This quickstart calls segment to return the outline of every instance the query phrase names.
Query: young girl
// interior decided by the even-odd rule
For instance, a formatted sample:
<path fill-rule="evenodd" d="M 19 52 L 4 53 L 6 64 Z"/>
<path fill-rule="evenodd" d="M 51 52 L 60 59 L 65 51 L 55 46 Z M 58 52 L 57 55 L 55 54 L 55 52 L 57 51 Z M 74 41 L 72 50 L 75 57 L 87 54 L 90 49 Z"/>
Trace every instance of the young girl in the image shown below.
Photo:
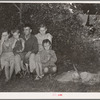
<path fill-rule="evenodd" d="M 42 51 L 44 49 L 42 45 L 43 40 L 45 39 L 49 39 L 52 44 L 52 38 L 53 38 L 51 34 L 50 33 L 46 33 L 47 31 L 47 30 L 46 26 L 42 24 L 41 26 L 40 24 L 39 33 L 35 35 L 38 41 L 39 49 L 39 51 Z"/>
<path fill-rule="evenodd" d="M 9 38 L 8 39 L 9 35 L 9 34 L 7 30 L 3 30 L 0 43 L 0 50 L 1 60 L 0 58 L 1 62 L 1 68 L 3 69 L 4 67 L 5 70 L 6 82 L 10 80 L 13 72 L 14 70 L 14 56 L 12 46 L 12 44 Z"/>
<path fill-rule="evenodd" d="M 23 66 L 23 58 L 22 53 L 24 49 L 24 41 L 21 37 L 20 39 L 20 34 L 18 29 L 14 29 L 13 31 L 12 29 L 13 39 L 14 37 L 14 42 L 12 46 L 14 55 L 15 55 L 15 71 L 16 75 L 20 75 L 21 68 L 23 70 L 25 70 Z"/>
<path fill-rule="evenodd" d="M 44 73 L 45 74 L 49 72 L 51 74 L 56 72 L 57 71 L 57 67 L 56 67 L 55 63 L 57 60 L 57 58 L 55 53 L 52 49 L 51 51 L 51 42 L 47 39 L 43 40 L 42 47 L 43 45 L 43 48 L 45 49 L 39 52 L 40 59 L 40 63 L 38 67 L 38 69 L 40 69 L 40 71 L 42 70 L 41 69 L 43 69 L 43 73 Z M 37 80 L 42 77 L 38 76 L 36 78 Z M 42 72 L 41 72 L 40 73 L 41 76 L 42 73 Z"/>

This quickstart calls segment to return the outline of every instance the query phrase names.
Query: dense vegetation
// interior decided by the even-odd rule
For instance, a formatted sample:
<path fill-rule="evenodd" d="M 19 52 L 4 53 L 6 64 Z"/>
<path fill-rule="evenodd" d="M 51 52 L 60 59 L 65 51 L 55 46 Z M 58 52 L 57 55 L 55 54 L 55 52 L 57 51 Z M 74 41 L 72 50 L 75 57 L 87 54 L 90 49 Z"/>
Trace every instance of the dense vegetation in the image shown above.
<path fill-rule="evenodd" d="M 80 70 L 86 70 L 90 71 L 91 68 L 94 68 L 99 66 L 99 49 L 100 49 L 99 45 L 99 41 L 95 42 L 90 42 L 88 41 L 94 37 L 92 35 L 92 37 L 88 35 L 89 29 L 90 28 L 82 26 L 82 22 L 78 14 L 83 11 L 83 13 L 94 14 L 99 14 L 100 12 L 99 7 L 100 5 L 94 4 L 88 4 L 88 8 L 86 5 L 82 4 L 59 4 L 48 3 L 44 4 L 0 4 L 0 29 L 4 28 L 4 27 L 9 29 L 10 30 L 18 26 L 21 26 L 25 23 L 31 23 L 33 29 L 33 33 L 36 34 L 38 33 L 38 29 L 39 25 L 43 23 L 47 25 L 48 31 L 49 32 L 53 35 L 53 48 L 56 52 L 58 57 L 58 63 L 62 64 L 62 66 L 68 66 L 68 63 L 67 63 L 70 59 L 71 63 L 74 63 L 80 66 L 79 69 Z M 99 37 L 99 35 L 100 27 L 99 29 L 100 24 L 98 19 L 94 25 L 95 29 L 96 27 L 95 35 L 93 35 Z M 72 13 L 69 8 L 73 9 Z M 89 66 L 93 65 L 92 66 L 92 67 Z M 88 11 L 89 9 L 89 13 Z"/>

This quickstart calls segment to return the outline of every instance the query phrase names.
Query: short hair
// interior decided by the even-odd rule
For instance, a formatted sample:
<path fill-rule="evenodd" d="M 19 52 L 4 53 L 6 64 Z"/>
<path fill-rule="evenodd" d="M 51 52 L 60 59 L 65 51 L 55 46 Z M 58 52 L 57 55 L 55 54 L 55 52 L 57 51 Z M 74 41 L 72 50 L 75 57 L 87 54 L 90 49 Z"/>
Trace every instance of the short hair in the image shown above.
<path fill-rule="evenodd" d="M 2 30 L 1 28 L 1 32 L 0 30 L 1 34 L 4 32 L 8 32 L 9 35 L 9 33 L 8 29 L 4 28 Z"/>
<path fill-rule="evenodd" d="M 12 30 L 11 31 L 12 34 L 18 31 L 19 33 L 19 29 L 17 28 L 16 28 Z"/>
<path fill-rule="evenodd" d="M 39 29 L 42 28 L 46 28 L 47 29 L 46 25 L 45 24 L 41 24 L 39 28 Z"/>
<path fill-rule="evenodd" d="M 2 36 L 2 33 L 7 32 L 9 34 L 10 34 L 8 29 L 6 28 L 2 28 L 0 31 L 1 35 L 0 33 L 0 40 Z"/>
<path fill-rule="evenodd" d="M 25 25 L 24 23 L 24 28 L 27 27 L 31 28 L 32 30 L 32 26 L 28 23 L 26 23 Z"/>
<path fill-rule="evenodd" d="M 52 47 L 52 44 L 49 39 L 45 39 L 44 41 L 43 39 L 42 45 L 44 48 L 44 44 L 47 43 L 49 43 Z"/>

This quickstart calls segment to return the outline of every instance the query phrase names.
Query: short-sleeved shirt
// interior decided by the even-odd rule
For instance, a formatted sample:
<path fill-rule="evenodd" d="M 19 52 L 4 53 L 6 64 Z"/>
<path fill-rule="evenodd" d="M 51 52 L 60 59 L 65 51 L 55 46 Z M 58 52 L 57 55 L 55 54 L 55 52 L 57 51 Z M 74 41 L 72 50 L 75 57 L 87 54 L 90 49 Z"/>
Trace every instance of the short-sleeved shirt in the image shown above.
<path fill-rule="evenodd" d="M 38 41 L 39 49 L 40 52 L 41 50 L 42 52 L 43 48 L 42 44 L 43 40 L 48 39 L 52 42 L 52 40 L 53 36 L 49 33 L 45 34 L 46 35 L 42 35 L 39 33 L 35 35 Z"/>

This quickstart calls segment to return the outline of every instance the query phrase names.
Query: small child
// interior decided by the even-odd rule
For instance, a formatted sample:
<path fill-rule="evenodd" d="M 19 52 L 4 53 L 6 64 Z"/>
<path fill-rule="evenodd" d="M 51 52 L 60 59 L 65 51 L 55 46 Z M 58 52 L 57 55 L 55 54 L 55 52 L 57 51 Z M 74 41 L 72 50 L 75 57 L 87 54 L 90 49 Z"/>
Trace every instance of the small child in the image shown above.
<path fill-rule="evenodd" d="M 57 66 L 55 64 L 57 60 L 57 58 L 55 52 L 53 50 L 51 50 L 51 46 L 52 45 L 51 43 L 50 40 L 47 39 L 43 40 L 42 46 L 43 45 L 44 48 L 45 49 L 39 52 L 39 56 L 40 56 L 40 62 L 41 62 L 40 71 L 42 67 L 43 71 L 44 74 L 49 73 L 50 76 L 51 74 L 55 73 L 57 71 Z M 37 76 L 37 75 L 36 80 L 38 80 L 39 78 L 42 78 Z M 41 67 L 41 66 L 43 66 Z"/>
<path fill-rule="evenodd" d="M 25 70 L 23 66 L 23 58 L 22 53 L 24 49 L 24 41 L 21 37 L 20 39 L 20 34 L 18 29 L 14 29 L 13 31 L 12 29 L 13 39 L 14 37 L 14 42 L 12 46 L 14 55 L 15 55 L 15 70 L 16 74 L 19 74 L 22 68 L 23 71 L 24 70 Z M 20 61 L 19 62 L 19 60 L 20 60 Z"/>

